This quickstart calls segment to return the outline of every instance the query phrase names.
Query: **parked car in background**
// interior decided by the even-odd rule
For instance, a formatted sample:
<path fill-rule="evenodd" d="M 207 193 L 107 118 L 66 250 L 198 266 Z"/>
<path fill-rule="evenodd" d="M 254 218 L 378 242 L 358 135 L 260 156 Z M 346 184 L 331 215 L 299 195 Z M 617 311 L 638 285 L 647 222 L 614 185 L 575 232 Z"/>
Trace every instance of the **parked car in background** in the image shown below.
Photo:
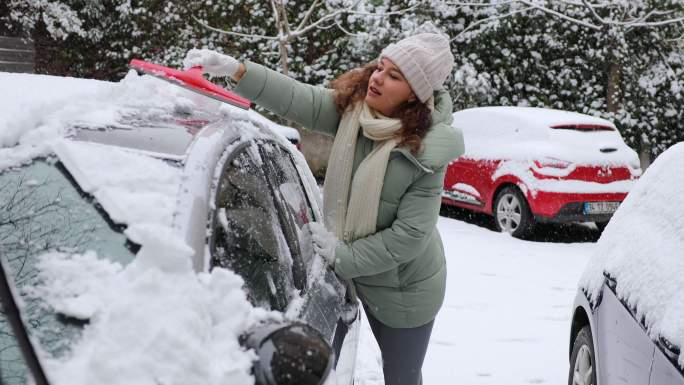
<path fill-rule="evenodd" d="M 684 196 L 682 192 L 684 185 L 684 144 L 679 143 L 660 155 L 634 187 L 603 233 L 581 279 L 573 308 L 569 345 L 570 367 L 568 385 L 684 385 L 684 356 L 681 349 L 684 345 L 684 265 Z"/>
<path fill-rule="evenodd" d="M 252 111 L 191 108 L 186 95 L 177 103 L 161 101 L 158 108 L 142 107 L 123 94 L 114 114 L 108 89 L 100 106 L 85 100 L 69 100 L 70 104 L 87 103 L 88 109 L 70 117 L 67 137 L 50 143 L 51 151 L 15 167 L 0 169 L 0 251 L 6 279 L 0 279 L 12 292 L 0 290 L 5 311 L 0 313 L 0 384 L 27 384 L 44 372 L 50 380 L 50 370 L 69 358 L 71 350 L 94 337 L 89 309 L 95 306 L 86 294 L 82 302 L 67 306 L 68 312 L 35 292 L 46 262 L 45 253 L 92 254 L 111 263 L 111 269 L 128 268 L 147 249 L 146 262 L 137 268 L 148 268 L 150 258 L 158 258 L 159 270 L 181 270 L 186 262 L 197 273 L 207 273 L 220 267 L 232 271 L 243 279 L 242 289 L 253 307 L 282 314 L 281 319 L 261 318 L 238 340 L 244 347 L 255 350 L 254 374 L 257 384 L 352 384 L 359 332 L 359 302 L 350 296 L 346 286 L 314 252 L 308 227 L 323 220 L 319 189 L 300 152 Z M 219 360 L 232 360 L 218 352 L 179 351 L 176 358 L 187 360 L 200 353 Z M 131 75 L 128 92 L 137 92 L 151 83 Z M 69 290 L 86 290 L 93 283 L 85 281 L 74 289 L 71 282 L 60 283 L 69 301 Z M 164 334 L 178 335 L 189 331 L 161 329 L 159 335 L 145 336 L 157 341 L 168 341 Z M 135 382 L 135 378 L 116 379 L 117 371 L 111 372 L 112 383 Z M 219 287 L 220 298 L 243 298 Z M 211 305 L 197 305 L 199 314 L 210 314 Z M 187 255 L 187 261 L 175 255 L 170 244 Z M 17 304 L 22 317 L 14 317 L 10 305 Z M 153 373 L 160 383 L 175 383 L 162 380 L 167 373 Z M 107 124 L 87 123 L 86 114 Z M 228 314 L 239 309 L 217 309 L 216 314 Z M 68 384 L 93 383 L 74 377 Z M 43 77 L 53 83 L 61 83 L 59 78 Z M 239 343 L 235 341 L 223 341 L 221 347 Z M 155 281 L 150 281 L 148 291 L 156 290 Z M 210 278 L 198 278 L 209 288 Z M 222 330 L 243 326 L 226 324 Z M 25 330 L 33 343 L 21 337 Z M 192 330 L 202 338 L 204 331 Z M 133 317 L 130 327 L 137 328 Z M 171 352 L 178 347 L 166 346 Z"/>
<path fill-rule="evenodd" d="M 463 130 L 466 152 L 449 165 L 444 182 L 443 203 L 492 215 L 499 230 L 520 238 L 530 234 L 537 223 L 594 222 L 602 230 L 641 173 L 638 155 L 625 144 L 613 123 L 606 120 L 577 113 L 548 109 L 520 107 L 484 107 L 463 110 L 453 114 L 454 126 Z"/>

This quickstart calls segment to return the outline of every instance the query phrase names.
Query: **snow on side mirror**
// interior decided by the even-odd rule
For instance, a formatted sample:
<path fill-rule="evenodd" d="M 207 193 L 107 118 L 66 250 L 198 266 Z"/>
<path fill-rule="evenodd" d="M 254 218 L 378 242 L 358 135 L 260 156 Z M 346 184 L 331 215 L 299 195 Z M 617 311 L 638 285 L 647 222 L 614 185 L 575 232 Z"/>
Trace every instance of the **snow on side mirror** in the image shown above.
<path fill-rule="evenodd" d="M 315 329 L 305 324 L 299 323 L 288 324 L 277 323 L 266 325 L 262 325 L 242 338 L 243 345 L 254 350 L 259 358 L 254 367 L 254 374 L 257 385 L 318 385 L 324 383 L 331 370 L 334 359 L 334 353 L 331 347 Z"/>

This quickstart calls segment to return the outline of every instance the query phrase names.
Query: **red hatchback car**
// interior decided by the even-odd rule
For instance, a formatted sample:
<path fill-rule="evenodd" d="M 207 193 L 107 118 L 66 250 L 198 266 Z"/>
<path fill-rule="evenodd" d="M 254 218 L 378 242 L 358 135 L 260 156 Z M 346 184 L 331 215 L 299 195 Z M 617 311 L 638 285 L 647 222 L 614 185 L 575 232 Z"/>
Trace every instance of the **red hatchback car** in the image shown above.
<path fill-rule="evenodd" d="M 454 126 L 463 130 L 466 153 L 449 165 L 444 184 L 443 203 L 492 215 L 499 230 L 520 238 L 529 235 L 537 223 L 595 222 L 601 231 L 642 172 L 637 153 L 625 144 L 614 124 L 606 120 L 577 113 L 549 109 L 522 107 L 481 107 L 454 112 Z"/>

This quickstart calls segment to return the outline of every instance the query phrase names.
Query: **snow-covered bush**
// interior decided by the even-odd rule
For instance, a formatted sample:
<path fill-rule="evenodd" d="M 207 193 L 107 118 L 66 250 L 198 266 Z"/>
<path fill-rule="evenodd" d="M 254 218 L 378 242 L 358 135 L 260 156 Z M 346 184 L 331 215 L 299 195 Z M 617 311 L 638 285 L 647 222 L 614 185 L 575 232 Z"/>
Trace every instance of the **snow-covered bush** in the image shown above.
<path fill-rule="evenodd" d="M 335 13 L 357 2 L 346 0 L 321 0 L 309 15 L 310 0 L 290 0 L 282 3 L 291 28 L 297 30 L 327 16 L 335 15 L 313 29 L 289 39 L 284 49 L 274 37 L 282 36 L 270 0 L 175 2 L 112 0 L 93 2 L 70 0 L 10 0 L 0 5 L 0 33 L 39 33 L 53 41 L 50 59 L 38 63 L 41 70 L 65 75 L 118 79 L 125 74 L 127 61 L 137 57 L 178 67 L 188 49 L 194 47 L 212 48 L 283 70 L 281 58 L 286 53 L 289 75 L 309 83 L 324 84 L 341 73 L 375 59 L 382 48 L 391 42 L 418 32 L 444 32 L 451 37 L 456 66 L 448 85 L 454 99 L 455 109 L 487 105 L 543 106 L 591 114 L 615 121 L 628 144 L 648 155 L 655 155 L 684 138 L 682 102 L 684 71 L 680 24 L 671 22 L 684 15 L 684 4 L 678 0 L 638 0 L 571 2 L 513 1 L 495 2 L 468 2 L 433 0 L 370 0 L 359 2 L 351 12 Z M 245 36 L 222 34 L 201 24 Z"/>

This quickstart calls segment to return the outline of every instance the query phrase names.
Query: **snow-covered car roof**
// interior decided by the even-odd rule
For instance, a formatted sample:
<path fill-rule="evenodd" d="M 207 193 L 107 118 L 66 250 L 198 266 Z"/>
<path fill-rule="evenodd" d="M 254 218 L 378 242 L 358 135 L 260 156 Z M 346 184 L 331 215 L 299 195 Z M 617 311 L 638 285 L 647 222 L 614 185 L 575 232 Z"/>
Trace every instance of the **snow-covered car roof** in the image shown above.
<path fill-rule="evenodd" d="M 595 304 L 598 300 L 604 280 L 604 273 L 617 281 L 616 292 L 619 298 L 627 302 L 629 307 L 636 310 L 636 319 L 644 320 L 651 338 L 656 339 L 661 336 L 680 347 L 684 347 L 684 229 L 684 155 L 684 143 L 679 143 L 660 155 L 635 185 L 608 224 L 582 277 L 580 285 Z M 684 355 L 679 356 L 679 365 L 684 368 Z"/>
<path fill-rule="evenodd" d="M 279 133 L 291 141 L 295 141 L 300 142 L 300 137 L 299 132 L 294 128 L 278 124 L 268 119 L 259 113 L 253 110 L 249 110 L 248 115 L 257 122 L 261 122 L 266 125 L 274 131 Z"/>
<path fill-rule="evenodd" d="M 49 154 L 51 139 L 68 136 L 81 140 L 120 146 L 181 159 L 203 126 L 226 118 L 250 121 L 256 125 L 292 141 L 299 141 L 297 130 L 274 123 L 253 110 L 245 111 L 148 76 L 131 71 L 120 82 L 111 82 L 39 75 L 0 73 L 0 81 L 3 85 L 3 93 L 0 97 L 0 169 L 19 165 L 36 157 Z"/>
<path fill-rule="evenodd" d="M 252 110 L 246 111 L 146 75 L 140 76 L 132 70 L 119 83 L 39 75 L 0 73 L 0 82 L 8 87 L 0 97 L 0 170 L 29 163 L 36 158 L 56 154 L 75 179 L 81 189 L 96 198 L 115 223 L 128 226 L 127 235 L 133 242 L 140 243 L 137 228 L 151 225 L 189 227 L 193 210 L 183 205 L 199 197 L 185 195 L 200 194 L 205 200 L 215 165 L 225 148 L 234 140 L 258 137 L 269 138 L 288 147 L 294 138 L 298 139 L 297 131 L 274 123 Z M 304 158 L 296 155 L 298 167 L 303 168 Z"/>
<path fill-rule="evenodd" d="M 481 118 L 485 115 L 494 118 L 505 124 L 506 128 L 514 129 L 518 128 L 522 125 L 533 128 L 548 128 L 556 126 L 573 125 L 593 125 L 609 127 L 614 129 L 615 125 L 611 122 L 607 120 L 575 112 L 543 108 L 529 107 L 501 106 L 490 106 L 466 109 L 455 113 L 454 116 L 458 121 L 459 126 L 477 126 L 482 124 Z"/>
<path fill-rule="evenodd" d="M 638 156 L 635 151 L 625 144 L 614 124 L 607 120 L 574 112 L 540 108 L 495 106 L 474 108 L 458 111 L 453 114 L 453 126 L 462 130 L 465 142 L 465 157 L 481 159 L 528 161 L 535 159 L 552 158 L 580 164 L 595 164 L 606 165 L 610 164 L 629 165 L 634 168 L 639 168 Z"/>

